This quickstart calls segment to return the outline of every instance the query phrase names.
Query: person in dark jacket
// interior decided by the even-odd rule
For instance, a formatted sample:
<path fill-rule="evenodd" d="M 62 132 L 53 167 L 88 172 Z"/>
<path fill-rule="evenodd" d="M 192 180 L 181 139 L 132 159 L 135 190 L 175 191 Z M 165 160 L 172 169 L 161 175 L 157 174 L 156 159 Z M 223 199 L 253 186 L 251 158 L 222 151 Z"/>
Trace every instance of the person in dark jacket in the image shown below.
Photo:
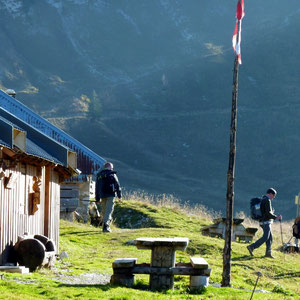
<path fill-rule="evenodd" d="M 101 171 L 97 173 L 96 186 L 96 201 L 97 205 L 101 199 L 101 215 L 103 222 L 103 232 L 111 232 L 110 225 L 112 218 L 113 211 L 114 207 L 114 200 L 116 196 L 121 200 L 121 190 L 118 178 L 115 171 L 113 169 L 113 164 L 109 162 L 106 162 L 103 167 Z"/>
<path fill-rule="evenodd" d="M 248 246 L 247 247 L 248 250 L 251 256 L 253 256 L 253 251 L 258 248 L 264 243 L 266 243 L 266 252 L 265 257 L 274 258 L 272 254 L 272 250 L 271 250 L 273 238 L 272 236 L 271 225 L 273 222 L 273 220 L 277 220 L 281 221 L 283 216 L 279 215 L 275 215 L 273 210 L 272 208 L 271 201 L 276 197 L 277 193 L 275 189 L 271 188 L 269 188 L 266 193 L 267 194 L 263 196 L 261 204 L 262 219 L 261 219 L 259 224 L 263 230 L 263 236 L 254 243 Z"/>

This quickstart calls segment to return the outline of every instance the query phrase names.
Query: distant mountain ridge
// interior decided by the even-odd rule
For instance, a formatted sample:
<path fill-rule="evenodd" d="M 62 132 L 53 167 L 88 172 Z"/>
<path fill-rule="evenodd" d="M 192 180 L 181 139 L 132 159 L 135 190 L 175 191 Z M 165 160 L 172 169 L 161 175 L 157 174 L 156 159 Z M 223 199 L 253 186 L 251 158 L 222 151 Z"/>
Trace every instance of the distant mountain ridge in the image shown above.
<path fill-rule="evenodd" d="M 101 156 L 114 161 L 122 184 L 127 190 L 138 189 L 153 193 L 171 193 L 184 201 L 203 204 L 215 210 L 224 210 L 226 195 L 226 175 L 228 162 L 233 58 L 231 39 L 234 27 L 236 0 L 228 1 L 130 0 L 115 1 L 103 0 L 34 0 L 30 1 L 10 0 L 0 0 L 1 21 L 0 36 L 2 46 L 0 50 L 0 85 L 3 89 L 12 88 L 17 91 L 17 99 L 58 125 Z M 300 138 L 298 133 L 300 84 L 299 49 L 300 1 L 291 0 L 288 4 L 278 0 L 244 2 L 246 14 L 242 27 L 242 61 L 239 77 L 238 123 L 235 193 L 235 210 L 248 212 L 250 198 L 264 193 L 267 187 L 272 186 L 278 189 L 278 198 L 274 203 L 276 210 L 288 218 L 295 217 L 294 197 L 300 190 L 299 158 Z"/>

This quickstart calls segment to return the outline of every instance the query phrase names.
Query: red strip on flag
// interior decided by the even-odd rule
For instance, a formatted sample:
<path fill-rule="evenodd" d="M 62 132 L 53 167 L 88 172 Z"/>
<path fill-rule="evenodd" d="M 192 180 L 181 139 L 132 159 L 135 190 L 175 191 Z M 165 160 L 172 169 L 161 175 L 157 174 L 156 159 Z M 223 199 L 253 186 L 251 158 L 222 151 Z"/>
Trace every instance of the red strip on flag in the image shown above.
<path fill-rule="evenodd" d="M 244 16 L 245 15 L 244 10 L 244 0 L 239 0 L 237 4 L 236 18 L 239 20 L 241 20 Z"/>
<path fill-rule="evenodd" d="M 234 51 L 238 58 L 239 65 L 240 64 L 242 63 L 241 58 L 241 49 L 240 44 L 241 46 L 241 26 L 242 20 L 245 14 L 244 11 L 244 0 L 238 0 L 236 14 L 236 18 L 237 18 L 236 22 L 233 36 L 232 41 Z"/>

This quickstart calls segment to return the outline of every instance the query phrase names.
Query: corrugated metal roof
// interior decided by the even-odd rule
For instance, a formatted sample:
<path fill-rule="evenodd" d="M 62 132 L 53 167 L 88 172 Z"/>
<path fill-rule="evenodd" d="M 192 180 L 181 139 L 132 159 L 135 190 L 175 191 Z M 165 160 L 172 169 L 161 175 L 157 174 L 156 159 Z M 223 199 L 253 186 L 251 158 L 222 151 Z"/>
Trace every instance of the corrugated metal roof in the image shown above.
<path fill-rule="evenodd" d="M 0 115 L 5 119 L 9 121 L 13 125 L 12 127 L 16 126 L 26 133 L 26 137 L 40 147 L 46 150 L 51 156 L 56 158 L 56 160 L 61 162 L 61 165 L 68 166 L 68 154 L 69 148 L 48 136 L 42 132 L 10 113 L 4 109 L 0 107 Z"/>
<path fill-rule="evenodd" d="M 45 150 L 40 147 L 32 141 L 30 139 L 26 138 L 26 153 L 30 155 L 32 155 L 36 157 L 42 158 L 55 163 L 58 164 L 63 165 L 63 163 L 56 158 L 50 154 Z"/>
<path fill-rule="evenodd" d="M 61 161 L 55 156 L 51 154 L 36 143 L 30 138 L 26 135 L 26 146 L 25 153 L 36 157 L 41 158 L 54 163 L 56 164 L 65 165 L 67 168 L 67 164 L 66 164 Z M 11 126 L 12 127 L 3 128 L 0 133 L 0 144 L 8 148 L 13 148 L 12 144 L 10 145 L 1 139 L 1 135 L 12 134 L 11 128 L 14 128 L 24 132 L 27 133 L 27 131 L 13 122 L 9 120 L 8 120 L 2 116 L 0 116 L 0 120 Z M 45 136 L 47 139 L 52 140 L 51 138 Z M 61 145 L 63 147 L 67 150 L 66 146 Z M 33 130 L 37 131 L 38 130 L 33 128 Z M 42 146 L 47 146 L 47 143 Z M 0 108 L 1 112 L 3 109 Z M 45 134 L 40 133 L 43 135 Z M 53 142 L 57 143 L 56 141 Z M 6 131 L 8 132 L 3 132 Z"/>
<path fill-rule="evenodd" d="M 84 177 L 83 175 L 95 174 L 101 167 L 105 162 L 106 160 L 101 157 L 91 150 L 72 137 L 43 118 L 31 110 L 26 106 L 14 98 L 8 95 L 0 89 L 0 106 L 15 116 L 34 127 L 55 140 L 71 149 L 77 153 L 77 168 L 81 170 L 82 174 L 80 177 Z"/>
<path fill-rule="evenodd" d="M 0 115 L 0 120 L 1 120 L 15 128 L 21 131 L 26 131 L 17 125 L 13 123 L 5 118 L 1 116 Z"/>
<path fill-rule="evenodd" d="M 0 145 L 2 146 L 6 146 L 4 147 L 10 148 L 10 145 L 5 142 L 0 138 Z"/>

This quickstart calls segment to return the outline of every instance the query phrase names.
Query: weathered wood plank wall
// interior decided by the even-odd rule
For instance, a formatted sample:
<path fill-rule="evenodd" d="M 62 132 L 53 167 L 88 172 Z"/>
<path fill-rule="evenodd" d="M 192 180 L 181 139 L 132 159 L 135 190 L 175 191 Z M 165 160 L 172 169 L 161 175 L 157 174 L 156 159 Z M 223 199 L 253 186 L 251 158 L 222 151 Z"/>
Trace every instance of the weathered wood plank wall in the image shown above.
<path fill-rule="evenodd" d="M 51 174 L 49 186 L 50 186 L 50 203 L 49 208 L 50 206 L 49 221 L 50 219 L 49 226 L 48 237 L 54 241 L 57 248 L 58 250 L 59 240 L 59 231 L 60 209 L 60 191 L 59 176 L 57 172 L 53 171 L 53 169 L 51 169 Z"/>
<path fill-rule="evenodd" d="M 46 180 L 46 167 L 38 167 L 27 164 L 18 163 L 15 168 L 11 168 L 4 170 L 6 178 L 12 173 L 15 179 L 10 188 L 5 188 L 5 178 L 0 180 L 0 265 L 5 263 L 8 259 L 9 251 L 12 246 L 16 243 L 19 235 L 24 235 L 26 232 L 31 235 L 40 234 L 44 235 L 53 240 L 57 247 L 58 252 L 59 232 L 60 193 L 59 174 L 53 168 L 47 167 L 49 174 L 48 183 Z M 30 216 L 29 206 L 30 208 L 30 193 L 33 193 L 33 177 L 39 174 L 41 178 L 40 193 L 40 203 L 36 212 Z M 45 198 L 49 198 L 47 210 L 45 207 Z M 45 186 L 49 185 L 48 196 Z M 45 212 L 49 212 L 46 217 Z"/>

